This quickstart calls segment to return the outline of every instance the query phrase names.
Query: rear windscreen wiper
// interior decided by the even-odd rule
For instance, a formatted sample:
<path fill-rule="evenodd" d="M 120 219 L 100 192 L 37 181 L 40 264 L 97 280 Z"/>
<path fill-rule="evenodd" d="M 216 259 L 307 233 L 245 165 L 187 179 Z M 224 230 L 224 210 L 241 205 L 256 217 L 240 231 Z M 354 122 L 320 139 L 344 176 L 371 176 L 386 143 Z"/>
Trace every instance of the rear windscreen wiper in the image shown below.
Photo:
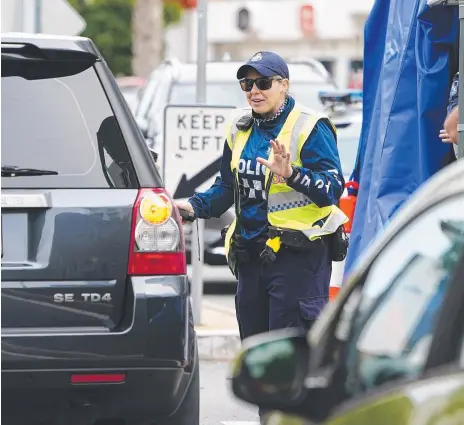
<path fill-rule="evenodd" d="M 52 175 L 58 175 L 60 172 L 52 170 L 47 170 L 28 168 L 22 168 L 15 166 L 1 166 L 1 173 L 2 177 L 10 177 L 29 176 Z"/>

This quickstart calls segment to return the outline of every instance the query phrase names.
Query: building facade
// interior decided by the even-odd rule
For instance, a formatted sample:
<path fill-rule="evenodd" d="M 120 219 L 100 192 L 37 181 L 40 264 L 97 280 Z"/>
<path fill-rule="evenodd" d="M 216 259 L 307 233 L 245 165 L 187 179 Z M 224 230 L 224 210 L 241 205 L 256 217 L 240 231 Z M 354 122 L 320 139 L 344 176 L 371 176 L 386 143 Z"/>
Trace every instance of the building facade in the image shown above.
<path fill-rule="evenodd" d="M 354 80 L 359 81 L 359 70 L 362 66 L 363 58 L 363 34 L 365 22 L 375 0 L 208 0 L 208 60 L 246 60 L 259 50 L 273 50 L 287 59 L 301 60 L 310 57 L 321 61 L 332 74 L 340 88 L 352 86 Z M 183 61 L 195 61 L 197 41 L 196 31 L 197 23 L 196 11 L 192 9 L 185 12 L 182 21 L 177 25 L 168 29 L 166 36 L 166 55 L 176 57 Z"/>

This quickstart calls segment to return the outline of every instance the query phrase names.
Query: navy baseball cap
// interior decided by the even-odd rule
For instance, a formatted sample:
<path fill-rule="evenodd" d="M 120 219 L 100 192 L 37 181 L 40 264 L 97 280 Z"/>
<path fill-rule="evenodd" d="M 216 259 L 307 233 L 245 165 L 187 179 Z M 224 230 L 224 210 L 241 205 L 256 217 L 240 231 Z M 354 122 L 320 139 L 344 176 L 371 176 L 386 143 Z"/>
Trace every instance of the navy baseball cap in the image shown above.
<path fill-rule="evenodd" d="M 287 65 L 283 58 L 272 52 L 263 51 L 257 53 L 245 64 L 240 67 L 237 72 L 237 79 L 244 79 L 249 69 L 252 68 L 265 77 L 272 77 L 278 75 L 286 79 L 289 79 L 289 70 Z"/>

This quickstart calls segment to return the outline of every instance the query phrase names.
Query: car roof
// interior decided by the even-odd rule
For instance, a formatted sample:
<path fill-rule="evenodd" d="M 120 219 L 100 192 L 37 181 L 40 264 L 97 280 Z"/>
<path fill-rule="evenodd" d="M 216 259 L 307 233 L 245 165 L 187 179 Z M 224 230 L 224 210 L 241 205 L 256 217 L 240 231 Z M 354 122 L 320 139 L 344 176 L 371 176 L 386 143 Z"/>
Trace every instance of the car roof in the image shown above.
<path fill-rule="evenodd" d="M 236 75 L 239 68 L 244 63 L 240 62 L 208 62 L 206 65 L 206 69 L 208 82 L 215 82 L 237 81 Z M 290 82 L 328 83 L 328 81 L 321 75 L 315 72 L 312 67 L 306 64 L 300 63 L 297 64 L 289 63 Z M 197 77 L 197 67 L 196 63 L 183 63 L 178 66 L 177 82 L 182 83 L 191 83 L 196 81 Z"/>
<path fill-rule="evenodd" d="M 35 47 L 44 51 L 53 50 L 55 53 L 61 51 L 71 51 L 77 54 L 81 53 L 90 54 L 97 59 L 102 60 L 102 57 L 95 44 L 89 38 L 77 36 L 69 36 L 46 34 L 38 34 L 18 32 L 11 32 L 7 33 L 1 33 L 1 44 L 24 44 Z"/>

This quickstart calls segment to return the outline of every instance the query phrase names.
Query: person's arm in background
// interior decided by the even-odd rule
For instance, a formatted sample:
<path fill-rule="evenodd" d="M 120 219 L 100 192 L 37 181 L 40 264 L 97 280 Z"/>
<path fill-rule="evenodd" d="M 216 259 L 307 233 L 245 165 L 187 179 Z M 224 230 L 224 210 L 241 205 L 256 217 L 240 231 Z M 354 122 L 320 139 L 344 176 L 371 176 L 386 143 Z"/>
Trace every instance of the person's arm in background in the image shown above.
<path fill-rule="evenodd" d="M 447 117 L 444 124 L 444 133 L 440 133 L 440 136 L 443 142 L 449 143 L 453 143 L 458 144 L 458 133 L 457 129 L 459 116 L 459 107 L 455 107 L 452 111 Z"/>
<path fill-rule="evenodd" d="M 301 153 L 301 157 L 302 167 L 298 176 L 293 181 L 289 180 L 286 184 L 295 190 L 306 195 L 319 207 L 323 207 L 337 204 L 343 192 L 345 184 L 335 137 L 333 132 L 326 121 L 320 119 L 303 146 Z"/>
<path fill-rule="evenodd" d="M 459 102 L 459 73 L 457 73 L 454 78 L 450 92 L 449 101 L 447 109 L 447 115 L 446 119 L 444 123 L 444 129 L 440 131 L 440 135 L 439 136 L 442 141 L 446 143 L 453 143 L 458 144 L 458 133 L 457 128 L 459 120 L 459 110 L 458 106 Z"/>
<path fill-rule="evenodd" d="M 224 146 L 220 170 L 220 175 L 210 189 L 206 190 L 205 192 L 196 194 L 187 201 L 192 206 L 196 218 L 207 219 L 214 217 L 218 218 L 228 210 L 234 203 L 234 197 L 233 182 L 234 176 L 230 168 L 232 152 L 226 139 Z M 183 208 L 183 203 L 177 203 L 179 208 Z"/>

